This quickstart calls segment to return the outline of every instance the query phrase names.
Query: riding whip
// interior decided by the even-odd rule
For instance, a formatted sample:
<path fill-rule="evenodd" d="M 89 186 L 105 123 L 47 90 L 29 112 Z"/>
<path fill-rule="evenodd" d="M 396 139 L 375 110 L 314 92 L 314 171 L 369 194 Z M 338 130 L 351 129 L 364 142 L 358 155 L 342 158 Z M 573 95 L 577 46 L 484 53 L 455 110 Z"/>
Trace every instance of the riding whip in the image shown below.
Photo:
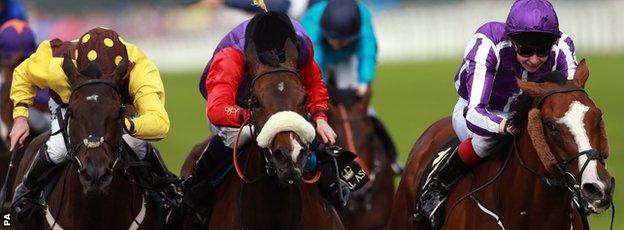
<path fill-rule="evenodd" d="M 17 154 L 17 149 L 19 148 L 14 148 L 11 152 L 10 162 L 6 174 L 2 188 L 0 190 L 0 205 L 3 205 L 0 207 L 0 211 L 4 212 L 4 207 L 6 196 L 9 179 L 11 176 L 12 169 L 14 165 L 15 157 Z"/>

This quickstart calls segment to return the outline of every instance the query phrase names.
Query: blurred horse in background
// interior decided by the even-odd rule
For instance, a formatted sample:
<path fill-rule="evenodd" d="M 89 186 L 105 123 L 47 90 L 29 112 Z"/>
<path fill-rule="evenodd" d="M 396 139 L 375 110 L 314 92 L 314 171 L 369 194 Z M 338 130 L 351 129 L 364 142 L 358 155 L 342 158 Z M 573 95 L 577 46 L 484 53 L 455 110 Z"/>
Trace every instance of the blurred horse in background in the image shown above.
<path fill-rule="evenodd" d="M 395 151 L 391 149 L 386 149 L 376 133 L 372 118 L 367 114 L 371 96 L 370 92 L 361 98 L 357 96 L 355 90 L 338 89 L 330 83 L 328 87 L 331 99 L 328 122 L 338 135 L 336 144 L 358 155 L 356 160 L 369 175 L 370 180 L 362 189 L 352 192 L 346 209 L 340 212 L 341 219 L 347 229 L 384 229 L 389 219 L 394 191 L 393 172 L 390 166 L 391 160 L 387 151 Z"/>

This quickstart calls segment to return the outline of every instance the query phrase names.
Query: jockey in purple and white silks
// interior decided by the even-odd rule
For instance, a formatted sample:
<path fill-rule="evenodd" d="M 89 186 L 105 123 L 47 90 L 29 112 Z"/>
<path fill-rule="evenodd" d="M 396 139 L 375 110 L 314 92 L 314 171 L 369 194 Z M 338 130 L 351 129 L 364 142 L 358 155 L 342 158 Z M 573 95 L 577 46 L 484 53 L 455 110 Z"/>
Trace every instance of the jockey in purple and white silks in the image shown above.
<path fill-rule="evenodd" d="M 577 64 L 574 45 L 571 37 L 559 30 L 558 19 L 553 7 L 547 0 L 517 0 L 511 8 L 506 23 L 498 22 L 488 22 L 481 26 L 469 41 L 464 53 L 464 58 L 455 77 L 455 84 L 459 98 L 452 115 L 453 127 L 461 143 L 457 149 L 436 173 L 431 181 L 426 187 L 420 199 L 420 213 L 429 218 L 433 226 L 439 226 L 442 220 L 434 215 L 443 209 L 447 193 L 464 172 L 495 151 L 491 151 L 501 136 L 518 133 L 507 125 L 507 120 L 513 113 L 510 106 L 521 92 L 517 86 L 516 79 L 533 80 L 541 74 L 553 71 L 560 71 L 569 78 L 573 78 Z"/>

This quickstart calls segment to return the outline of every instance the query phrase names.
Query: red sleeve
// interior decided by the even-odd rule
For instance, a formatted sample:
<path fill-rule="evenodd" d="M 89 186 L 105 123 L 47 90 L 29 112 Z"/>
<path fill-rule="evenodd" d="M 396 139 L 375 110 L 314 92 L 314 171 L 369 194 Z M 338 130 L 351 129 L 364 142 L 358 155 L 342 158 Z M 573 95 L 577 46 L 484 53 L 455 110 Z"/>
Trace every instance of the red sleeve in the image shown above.
<path fill-rule="evenodd" d="M 310 46 L 310 51 L 307 63 L 304 66 L 301 71 L 301 79 L 304 86 L 308 94 L 308 110 L 312 115 L 314 121 L 320 119 L 327 120 L 328 102 L 329 98 L 327 89 L 323 81 L 321 71 L 318 65 L 314 59 L 314 52 L 312 44 L 308 38 L 307 40 L 309 48 Z"/>
<path fill-rule="evenodd" d="M 249 112 L 235 104 L 236 96 L 239 87 L 243 80 L 244 75 L 245 61 L 243 54 L 234 48 L 229 47 L 223 49 L 214 55 L 212 62 L 207 73 L 207 78 L 205 86 L 208 93 L 206 103 L 206 112 L 208 119 L 213 125 L 229 127 L 239 127 L 249 116 Z"/>

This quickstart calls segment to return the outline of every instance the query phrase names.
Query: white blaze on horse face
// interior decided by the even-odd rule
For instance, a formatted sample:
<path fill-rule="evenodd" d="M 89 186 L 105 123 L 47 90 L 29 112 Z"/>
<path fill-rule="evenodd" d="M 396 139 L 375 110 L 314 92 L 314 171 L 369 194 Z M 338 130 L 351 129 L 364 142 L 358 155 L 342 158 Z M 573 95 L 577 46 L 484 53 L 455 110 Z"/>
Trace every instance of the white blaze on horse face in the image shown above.
<path fill-rule="evenodd" d="M 292 146 L 293 147 L 291 155 L 292 161 L 295 163 L 297 163 L 297 159 L 301 152 L 303 148 L 303 147 L 299 142 L 293 135 L 293 133 L 290 133 L 290 137 Z"/>
<path fill-rule="evenodd" d="M 278 82 L 278 90 L 281 92 L 283 92 L 285 87 L 284 86 L 284 82 L 280 82 L 279 84 Z"/>
<path fill-rule="evenodd" d="M 91 101 L 97 102 L 98 100 L 99 95 L 95 94 L 93 95 L 88 96 L 87 95 L 86 100 Z"/>
<path fill-rule="evenodd" d="M 579 153 L 588 150 L 592 149 L 583 121 L 586 113 L 590 108 L 578 101 L 571 102 L 571 104 L 569 109 L 564 116 L 558 119 L 557 123 L 563 124 L 567 126 L 574 137 Z M 594 183 L 598 185 L 603 192 L 605 188 L 605 184 L 600 181 L 597 170 L 597 164 L 596 160 L 592 160 L 588 163 L 587 167 L 581 176 L 581 184 Z M 586 155 L 581 155 L 578 159 L 578 167 L 580 171 L 588 158 Z"/>

